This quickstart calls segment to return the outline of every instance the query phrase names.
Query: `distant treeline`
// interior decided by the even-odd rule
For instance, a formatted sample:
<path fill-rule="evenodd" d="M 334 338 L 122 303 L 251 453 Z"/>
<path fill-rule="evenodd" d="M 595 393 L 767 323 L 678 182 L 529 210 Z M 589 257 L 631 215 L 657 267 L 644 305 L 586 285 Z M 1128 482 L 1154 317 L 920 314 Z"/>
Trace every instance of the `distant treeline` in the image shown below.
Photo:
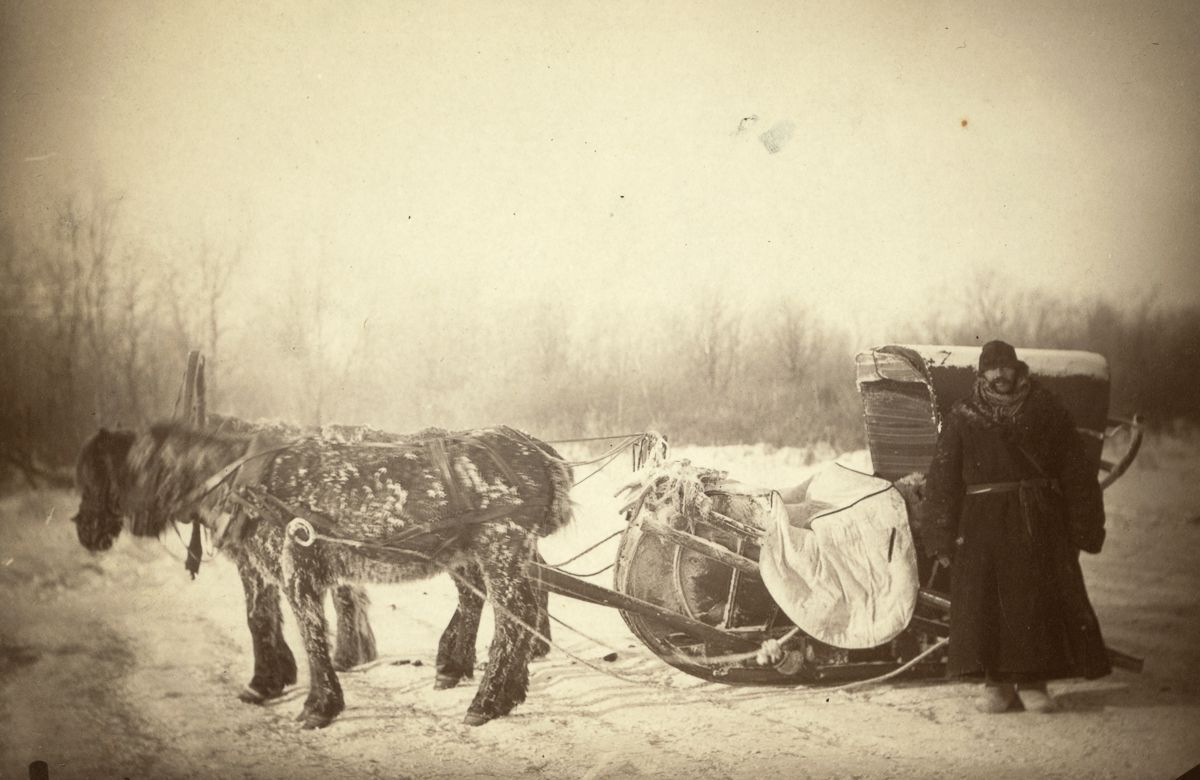
<path fill-rule="evenodd" d="M 598 320 L 549 295 L 515 298 L 510 309 L 471 312 L 453 306 L 421 305 L 421 295 L 409 295 L 396 318 L 362 315 L 363 327 L 350 333 L 332 327 L 340 318 L 335 279 L 300 261 L 269 299 L 247 303 L 235 294 L 249 271 L 240 243 L 201 241 L 164 250 L 141 247 L 123 232 L 118 198 L 67 199 L 44 231 L 28 235 L 0 227 L 0 458 L 9 471 L 33 479 L 71 464 L 82 441 L 100 426 L 138 426 L 172 414 L 188 349 L 200 349 L 208 360 L 209 396 L 213 410 L 253 418 L 283 418 L 306 426 L 348 421 L 402 432 L 434 425 L 453 429 L 508 422 L 553 440 L 657 429 L 679 444 L 766 443 L 797 446 L 825 441 L 839 451 L 863 446 L 860 402 L 855 390 L 853 356 L 863 337 L 821 316 L 811 304 L 786 297 L 748 305 L 712 287 L 687 295 L 672 294 L 651 311 L 620 311 L 620 316 Z M 914 304 L 914 317 L 885 339 L 890 342 L 972 344 L 998 336 L 1020 346 L 1093 350 L 1108 357 L 1113 377 L 1112 413 L 1142 412 L 1153 426 L 1200 419 L 1200 307 L 1168 309 L 1146 302 L 1118 307 L 1106 301 L 1067 301 L 984 274 L 965 287 Z"/>

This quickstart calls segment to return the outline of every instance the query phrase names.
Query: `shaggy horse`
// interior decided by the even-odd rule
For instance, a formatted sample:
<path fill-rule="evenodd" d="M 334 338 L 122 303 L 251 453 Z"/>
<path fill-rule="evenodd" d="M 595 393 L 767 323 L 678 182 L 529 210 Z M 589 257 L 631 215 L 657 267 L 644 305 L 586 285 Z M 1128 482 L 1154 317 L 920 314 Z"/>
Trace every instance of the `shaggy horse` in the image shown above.
<path fill-rule="evenodd" d="M 273 584 L 267 583 L 245 557 L 234 555 L 246 594 L 247 616 L 255 646 L 255 675 L 238 696 L 247 703 L 261 703 L 281 695 L 285 687 L 296 682 L 295 660 L 282 635 L 279 590 Z M 486 586 L 478 567 L 470 563 L 455 575 L 460 602 L 440 640 L 436 666 L 435 688 L 448 689 L 474 677 L 475 645 L 484 600 L 478 595 Z M 368 597 L 362 586 L 338 585 L 333 592 L 337 628 L 333 662 L 335 670 L 344 671 L 377 658 L 374 635 L 367 614 Z M 340 443 L 401 443 L 413 440 L 414 436 L 397 434 L 359 425 L 327 425 L 318 430 L 306 429 L 280 422 L 252 423 L 235 417 L 208 413 L 209 429 L 217 433 L 288 440 L 315 435 Z M 551 634 L 546 591 L 538 589 L 539 609 L 538 632 L 548 639 Z M 548 655 L 551 646 L 540 637 L 534 637 L 532 659 Z M 539 553 L 534 561 L 545 564 Z M 436 435 L 441 431 L 429 431 L 425 435 Z M 132 441 L 133 433 L 125 436 Z"/>
<path fill-rule="evenodd" d="M 539 621 L 538 601 L 521 567 L 536 555 L 536 539 L 569 523 L 572 471 L 550 446 L 510 428 L 457 433 L 429 432 L 391 443 L 343 443 L 312 437 L 273 447 L 260 437 L 225 436 L 165 423 L 141 435 L 101 431 L 84 448 L 77 469 L 83 495 L 76 521 L 81 542 L 93 551 L 109 547 L 126 519 L 135 536 L 160 536 L 172 519 L 198 513 L 225 538 L 222 543 L 259 589 L 282 588 L 295 613 L 309 661 L 310 689 L 300 719 L 308 729 L 328 725 L 344 708 L 343 695 L 328 651 L 323 604 L 326 589 L 343 582 L 401 582 L 450 570 L 460 591 L 460 608 L 440 642 L 438 667 L 468 676 L 474 665 L 474 640 L 483 591 L 496 609 L 496 628 L 485 676 L 464 721 L 475 726 L 507 713 L 525 698 L 532 637 L 524 627 Z M 248 602 L 256 661 L 254 689 L 274 691 L 287 684 L 289 655 L 275 620 L 257 618 Z M 256 472 L 252 478 L 229 480 L 236 468 Z M 232 523 L 220 509 L 235 504 Z M 214 490 L 214 474 L 225 478 Z"/>

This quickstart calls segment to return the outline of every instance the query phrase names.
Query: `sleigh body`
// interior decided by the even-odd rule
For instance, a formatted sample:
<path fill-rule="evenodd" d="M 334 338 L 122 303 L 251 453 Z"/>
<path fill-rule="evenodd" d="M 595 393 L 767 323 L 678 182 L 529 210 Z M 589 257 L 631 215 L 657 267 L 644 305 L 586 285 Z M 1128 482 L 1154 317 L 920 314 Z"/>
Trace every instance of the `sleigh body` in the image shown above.
<path fill-rule="evenodd" d="M 756 487 L 729 480 L 723 473 L 674 463 L 646 469 L 642 491 L 647 498 L 628 513 L 629 526 L 618 550 L 613 592 L 579 582 L 537 563 L 529 567 L 547 590 L 619 608 L 631 631 L 667 663 L 703 679 L 733 684 L 823 684 L 867 679 L 901 669 L 909 676 L 943 675 L 950 616 L 948 572 L 938 572 L 933 558 L 916 549 L 914 575 L 921 586 L 913 587 L 906 626 L 885 641 L 870 647 L 825 642 L 799 629 L 765 584 L 761 563 L 763 547 L 781 523 L 807 524 L 806 485 Z M 934 452 L 940 420 L 953 403 L 971 391 L 979 348 L 893 345 L 863 351 L 856 358 L 857 384 L 863 399 L 870 474 L 885 484 L 895 485 L 909 510 L 919 498 L 919 489 Z M 1033 373 L 1072 413 L 1103 487 L 1118 479 L 1136 456 L 1142 436 L 1136 421 L 1110 420 L 1108 363 L 1099 354 L 1075 351 L 1021 350 Z M 1124 454 L 1110 462 L 1101 457 L 1106 440 L 1126 436 Z M 1140 670 L 1140 660 L 1109 650 L 1114 666 Z"/>

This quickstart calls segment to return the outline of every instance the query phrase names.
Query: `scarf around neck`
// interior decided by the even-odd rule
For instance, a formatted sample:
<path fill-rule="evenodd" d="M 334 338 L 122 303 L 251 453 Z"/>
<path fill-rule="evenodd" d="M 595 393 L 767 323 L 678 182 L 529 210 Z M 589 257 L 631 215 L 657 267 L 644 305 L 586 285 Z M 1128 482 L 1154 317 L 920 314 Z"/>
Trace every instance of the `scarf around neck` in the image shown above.
<path fill-rule="evenodd" d="M 982 375 L 977 378 L 974 390 L 974 398 L 980 409 L 988 414 L 992 420 L 998 423 L 1011 423 L 1015 421 L 1029 395 L 1031 385 L 1027 376 L 1021 376 L 1017 378 L 1013 392 L 1006 394 L 998 393 L 992 390 Z"/>

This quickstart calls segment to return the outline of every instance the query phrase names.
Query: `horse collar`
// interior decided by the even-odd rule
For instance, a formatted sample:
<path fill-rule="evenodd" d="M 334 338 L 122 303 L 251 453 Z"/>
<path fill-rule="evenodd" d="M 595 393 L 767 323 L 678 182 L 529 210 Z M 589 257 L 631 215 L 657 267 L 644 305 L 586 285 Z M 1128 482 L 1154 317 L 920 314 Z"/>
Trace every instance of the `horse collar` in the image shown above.
<path fill-rule="evenodd" d="M 184 501 L 185 512 L 203 500 L 245 465 L 253 460 L 288 449 L 297 442 L 291 441 L 279 446 L 268 448 L 260 448 L 260 437 L 255 435 L 248 447 L 246 453 L 221 469 L 193 491 Z M 203 523 L 198 515 L 194 515 L 191 537 L 188 546 L 185 567 L 193 579 L 197 576 L 202 558 L 203 550 L 201 527 Z M 243 481 L 243 475 L 239 473 L 237 481 Z"/>

